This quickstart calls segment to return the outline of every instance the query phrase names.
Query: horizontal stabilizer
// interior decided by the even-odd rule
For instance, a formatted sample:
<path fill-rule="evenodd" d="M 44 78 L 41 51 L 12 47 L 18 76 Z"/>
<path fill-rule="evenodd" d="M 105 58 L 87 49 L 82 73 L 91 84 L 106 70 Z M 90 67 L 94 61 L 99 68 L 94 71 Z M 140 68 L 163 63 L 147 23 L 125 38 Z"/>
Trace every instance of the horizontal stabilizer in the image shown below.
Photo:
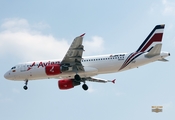
<path fill-rule="evenodd" d="M 167 62 L 168 60 L 164 58 L 160 59 L 158 59 L 158 61 Z"/>
<path fill-rule="evenodd" d="M 161 44 L 156 44 L 145 56 L 145 57 L 150 58 L 155 56 L 160 55 L 162 44 L 160 43 Z"/>

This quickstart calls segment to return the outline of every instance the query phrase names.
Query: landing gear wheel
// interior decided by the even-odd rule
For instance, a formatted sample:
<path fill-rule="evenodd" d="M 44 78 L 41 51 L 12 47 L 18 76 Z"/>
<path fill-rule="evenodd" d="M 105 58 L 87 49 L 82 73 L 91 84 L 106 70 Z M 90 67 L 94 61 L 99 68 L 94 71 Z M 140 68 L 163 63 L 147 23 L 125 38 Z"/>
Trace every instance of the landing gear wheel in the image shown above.
<path fill-rule="evenodd" d="M 82 87 L 84 90 L 88 90 L 88 86 L 85 84 L 83 84 Z"/>
<path fill-rule="evenodd" d="M 26 85 L 22 88 L 25 90 L 29 89 L 28 88 Z"/>
<path fill-rule="evenodd" d="M 74 77 L 75 80 L 80 81 L 81 79 L 79 75 L 77 73 Z"/>
<path fill-rule="evenodd" d="M 27 84 L 28 84 L 28 80 L 25 81 L 25 87 L 24 85 L 23 89 L 26 90 L 28 89 Z"/>

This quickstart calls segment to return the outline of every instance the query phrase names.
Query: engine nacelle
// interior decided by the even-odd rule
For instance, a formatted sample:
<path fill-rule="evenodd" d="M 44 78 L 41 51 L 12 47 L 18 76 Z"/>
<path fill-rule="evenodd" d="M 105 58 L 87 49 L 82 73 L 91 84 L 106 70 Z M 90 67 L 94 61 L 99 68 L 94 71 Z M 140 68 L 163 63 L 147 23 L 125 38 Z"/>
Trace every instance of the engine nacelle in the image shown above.
<path fill-rule="evenodd" d="M 62 73 L 61 70 L 60 64 L 51 64 L 53 65 L 48 65 L 45 67 L 45 71 L 47 75 L 57 75 Z"/>
<path fill-rule="evenodd" d="M 51 64 L 53 65 L 48 65 L 45 67 L 45 71 L 47 75 L 56 75 L 61 74 L 61 73 L 69 70 L 69 67 L 65 65 L 55 64 Z"/>
<path fill-rule="evenodd" d="M 70 89 L 74 87 L 75 86 L 80 85 L 80 82 L 78 82 L 73 79 L 62 79 L 64 80 L 60 80 L 59 79 L 58 84 L 59 89 L 64 90 Z"/>

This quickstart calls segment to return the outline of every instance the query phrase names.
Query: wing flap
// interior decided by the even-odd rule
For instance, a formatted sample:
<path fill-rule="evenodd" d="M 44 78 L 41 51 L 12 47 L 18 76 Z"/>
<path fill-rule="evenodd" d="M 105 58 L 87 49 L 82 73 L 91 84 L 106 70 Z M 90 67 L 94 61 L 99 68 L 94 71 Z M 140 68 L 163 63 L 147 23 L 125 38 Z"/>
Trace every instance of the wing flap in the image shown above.
<path fill-rule="evenodd" d="M 111 80 L 107 80 L 99 78 L 89 77 L 85 78 L 82 78 L 86 81 L 97 82 L 101 83 L 105 83 L 110 82 L 115 83 L 115 80 L 117 79 Z"/>

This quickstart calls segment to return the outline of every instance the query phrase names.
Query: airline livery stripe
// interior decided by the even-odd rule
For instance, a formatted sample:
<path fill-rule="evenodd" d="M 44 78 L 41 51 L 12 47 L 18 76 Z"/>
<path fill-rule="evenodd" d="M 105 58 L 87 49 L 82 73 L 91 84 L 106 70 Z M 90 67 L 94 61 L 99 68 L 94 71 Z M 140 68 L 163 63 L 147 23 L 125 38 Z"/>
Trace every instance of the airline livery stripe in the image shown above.
<path fill-rule="evenodd" d="M 137 55 L 129 61 L 129 63 L 128 62 L 126 66 L 130 63 L 135 59 L 142 54 L 144 53 L 140 53 Z"/>
<path fill-rule="evenodd" d="M 141 45 L 141 49 L 142 48 L 139 52 L 143 52 L 154 42 L 161 42 L 162 40 L 163 33 L 158 33 L 154 35 L 143 48 Z"/>
<path fill-rule="evenodd" d="M 140 52 L 142 48 L 149 40 L 153 35 L 154 33 L 154 35 L 158 33 L 163 33 L 163 30 L 165 25 L 157 25 L 151 32 L 144 41 L 141 45 L 136 52 Z"/>
<path fill-rule="evenodd" d="M 125 64 L 128 63 L 128 62 L 131 58 L 137 54 L 137 52 L 133 53 L 132 54 L 128 59 Z"/>
<path fill-rule="evenodd" d="M 127 63 L 129 58 L 134 54 L 132 52 L 127 58 L 123 64 L 123 65 Z"/>
<path fill-rule="evenodd" d="M 144 53 L 142 52 L 134 52 L 136 53 L 131 53 L 125 61 L 119 70 L 123 69 L 124 68 L 128 65 L 135 59 L 142 54 Z"/>

